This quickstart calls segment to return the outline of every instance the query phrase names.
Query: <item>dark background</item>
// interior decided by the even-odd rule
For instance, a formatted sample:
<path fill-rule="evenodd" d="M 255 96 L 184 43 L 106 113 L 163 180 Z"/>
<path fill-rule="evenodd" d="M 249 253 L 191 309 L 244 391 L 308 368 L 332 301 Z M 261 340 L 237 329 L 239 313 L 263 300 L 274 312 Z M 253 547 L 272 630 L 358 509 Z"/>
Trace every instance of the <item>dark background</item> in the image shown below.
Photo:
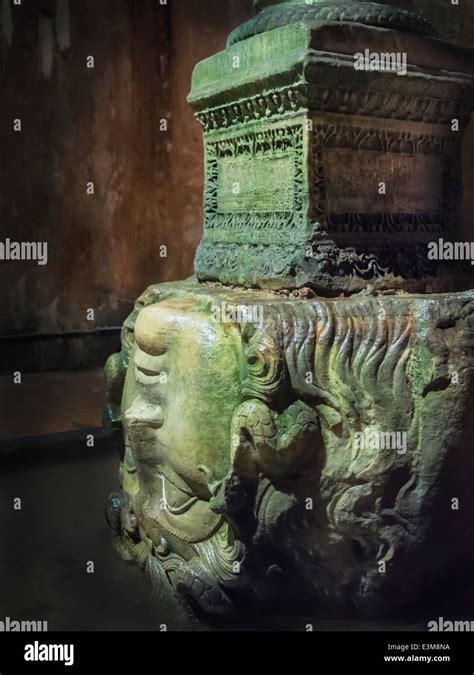
<path fill-rule="evenodd" d="M 202 232 L 201 200 L 203 179 L 202 132 L 186 100 L 195 63 L 223 48 L 229 31 L 252 15 L 252 0 L 170 0 L 163 6 L 159 0 L 23 0 L 20 6 L 9 0 L 0 0 L 0 240 L 48 241 L 49 264 L 42 268 L 33 263 L 0 262 L 0 387 L 0 618 L 49 620 L 50 629 L 156 629 L 171 617 L 151 596 L 149 582 L 136 566 L 123 563 L 113 550 L 103 514 L 104 498 L 117 487 L 118 457 L 113 444 L 100 428 L 104 387 L 101 365 L 119 344 L 119 328 L 137 296 L 150 284 L 190 276 L 194 253 Z M 461 0 L 461 6 L 446 8 L 450 0 L 415 0 L 442 28 L 447 37 L 472 46 L 474 38 L 474 0 Z M 433 589 L 431 619 L 439 615 L 469 616 L 474 591 L 455 576 L 448 589 Z M 474 129 L 471 123 L 464 148 L 465 222 L 467 238 L 474 238 Z M 383 629 L 383 624 L 328 624 L 318 628 Z M 425 617 L 408 614 L 395 627 L 416 627 Z M 23 132 L 13 133 L 13 119 L 22 118 Z M 86 182 L 95 182 L 95 196 L 86 195 Z M 23 372 L 21 386 L 14 383 L 13 372 Z M 86 69 L 87 56 L 95 57 L 95 69 Z M 22 511 L 11 508 L 17 497 L 22 498 Z M 168 246 L 168 258 L 158 257 L 162 245 Z M 94 434 L 96 446 L 87 447 L 86 437 Z M 95 310 L 95 322 L 87 321 L 87 309 Z M 168 119 L 168 131 L 160 132 L 161 119 Z M 90 560 L 96 565 L 94 575 L 86 572 Z M 440 598 L 449 594 L 449 608 Z"/>
<path fill-rule="evenodd" d="M 223 48 L 229 31 L 252 15 L 252 0 L 170 0 L 162 6 L 159 0 L 23 0 L 19 7 L 10 0 L 2 0 L 0 78 L 1 103 L 0 118 L 0 239 L 49 242 L 49 264 L 43 268 L 31 263 L 0 262 L 0 373 L 81 369 L 101 365 L 106 355 L 117 348 L 118 330 L 137 296 L 150 284 L 183 278 L 192 274 L 194 253 L 202 232 L 201 202 L 203 177 L 202 132 L 186 100 L 195 63 Z M 472 45 L 474 37 L 474 0 L 463 0 L 457 8 L 445 0 L 415 0 L 422 10 L 437 21 L 447 37 Z M 471 125 L 465 144 L 465 226 L 474 238 L 474 132 Z M 14 134 L 12 120 L 21 117 L 24 131 Z M 95 195 L 86 195 L 86 182 L 95 182 Z M 87 56 L 95 57 L 95 69 L 86 69 Z M 168 258 L 158 257 L 162 244 L 168 247 Z M 95 321 L 87 321 L 87 309 L 95 309 Z M 162 118 L 168 120 L 168 131 L 159 131 Z"/>
<path fill-rule="evenodd" d="M 15 241 L 49 241 L 49 264 L 43 268 L 31 263 L 0 263 L 0 335 L 15 336 L 15 340 L 3 340 L 3 371 L 12 371 L 5 355 L 11 354 L 15 366 L 25 371 L 65 369 L 98 365 L 117 339 L 103 332 L 84 340 L 84 332 L 120 326 L 138 295 L 150 284 L 192 275 L 194 253 L 202 232 L 201 208 L 203 173 L 201 129 L 186 101 L 193 68 L 198 61 L 223 48 L 229 31 L 252 15 L 252 0 L 170 0 L 165 6 L 156 0 L 24 0 L 19 7 L 10 0 L 11 25 L 3 2 L 0 71 L 1 111 L 0 236 Z M 22 118 L 23 133 L 13 133 L 14 118 Z M 86 195 L 86 182 L 95 182 L 95 195 Z M 86 69 L 87 56 L 95 57 L 95 69 Z M 168 246 L 168 258 L 159 258 L 160 246 Z M 95 322 L 87 321 L 87 309 L 95 309 Z M 162 118 L 168 120 L 168 132 L 159 131 Z M 16 336 L 39 336 L 19 343 Z"/>

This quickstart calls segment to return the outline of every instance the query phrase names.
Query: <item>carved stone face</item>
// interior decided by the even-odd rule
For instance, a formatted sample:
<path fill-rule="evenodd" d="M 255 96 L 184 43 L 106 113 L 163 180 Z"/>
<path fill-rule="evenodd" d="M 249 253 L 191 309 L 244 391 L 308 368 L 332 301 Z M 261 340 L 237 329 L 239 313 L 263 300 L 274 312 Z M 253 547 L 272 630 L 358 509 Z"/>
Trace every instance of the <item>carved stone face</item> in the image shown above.
<path fill-rule="evenodd" d="M 388 602 L 397 603 L 421 585 L 430 551 L 441 557 L 440 544 L 451 538 L 451 552 L 464 547 L 450 518 L 452 493 L 460 499 L 469 513 L 473 495 L 468 477 L 474 468 L 469 444 L 458 442 L 459 421 L 466 413 L 471 385 L 468 364 L 472 364 L 472 298 L 459 295 L 455 309 L 442 295 L 436 302 L 398 297 L 291 301 L 259 291 L 243 291 L 246 302 L 262 304 L 262 322 L 254 325 L 226 317 L 218 322 L 211 308 L 239 304 L 234 291 L 206 290 L 200 285 L 184 299 L 179 287 L 173 299 L 151 300 L 134 321 L 134 339 L 122 399 L 122 414 L 126 445 L 122 487 L 128 497 L 121 518 L 122 534 L 133 557 L 141 559 L 144 541 L 148 559 L 174 574 L 173 589 L 194 588 L 195 575 L 207 584 L 212 611 L 227 606 L 223 593 L 239 584 L 247 592 L 256 585 L 264 590 L 267 571 L 278 561 L 288 586 L 288 603 L 296 598 L 372 611 Z M 450 372 L 465 373 L 456 385 L 450 384 Z M 453 475 L 460 480 L 453 492 Z M 259 556 L 256 574 L 253 556 Z"/>
<path fill-rule="evenodd" d="M 239 388 L 232 336 L 226 335 L 221 324 L 214 325 L 189 302 L 174 300 L 148 307 L 139 314 L 135 329 L 135 343 L 125 385 L 122 404 L 128 463 L 136 466 L 139 486 L 135 507 L 149 521 L 151 533 L 157 523 L 174 531 L 174 526 L 167 523 L 174 513 L 195 512 L 192 539 L 208 536 L 219 519 L 208 508 L 209 493 L 208 483 L 222 479 L 229 467 L 229 431 L 232 412 L 238 403 Z M 186 519 L 181 518 L 178 529 L 187 530 Z"/>

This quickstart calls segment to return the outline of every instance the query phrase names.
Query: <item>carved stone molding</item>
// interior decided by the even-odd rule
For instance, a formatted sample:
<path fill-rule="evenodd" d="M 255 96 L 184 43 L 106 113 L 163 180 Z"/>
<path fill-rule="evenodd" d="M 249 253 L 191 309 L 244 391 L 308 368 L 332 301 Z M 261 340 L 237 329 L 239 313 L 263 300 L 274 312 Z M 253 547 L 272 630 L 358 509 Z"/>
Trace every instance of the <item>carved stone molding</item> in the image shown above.
<path fill-rule="evenodd" d="M 321 291 L 325 286 L 333 292 L 344 289 L 361 290 L 366 282 L 402 285 L 406 281 L 425 280 L 437 275 L 437 263 L 428 260 L 428 243 L 436 236 L 453 237 L 456 229 L 461 186 L 459 160 L 460 135 L 451 132 L 441 125 L 412 124 L 408 130 L 402 123 L 354 117 L 336 116 L 286 119 L 262 129 L 258 124 L 229 132 L 209 134 L 206 139 L 206 182 L 204 202 L 204 236 L 196 254 L 195 267 L 198 278 L 248 286 L 309 285 Z M 377 196 L 379 181 L 386 181 L 388 196 Z"/>
<path fill-rule="evenodd" d="M 229 37 L 228 42 L 229 46 L 260 34 L 292 23 L 299 22 L 315 23 L 324 21 L 331 22 L 348 22 L 361 23 L 378 27 L 412 31 L 427 35 L 436 35 L 436 30 L 429 22 L 407 11 L 391 5 L 382 4 L 377 2 L 326 2 L 314 4 L 308 4 L 303 1 L 291 4 L 285 4 L 282 8 L 277 4 L 268 11 L 261 13 L 233 31 Z"/>
<path fill-rule="evenodd" d="M 190 101 L 205 130 L 206 163 L 204 218 L 204 236 L 196 254 L 195 270 L 200 281 L 214 280 L 251 287 L 310 286 L 322 293 L 361 291 L 369 278 L 376 287 L 413 288 L 423 290 L 437 275 L 437 264 L 426 257 L 433 236 L 456 238 L 462 194 L 461 144 L 474 104 L 473 75 L 467 50 L 427 38 L 393 30 L 378 31 L 366 25 L 353 26 L 346 23 L 307 25 L 300 22 L 256 35 L 197 65 Z M 355 68 L 355 55 L 367 45 L 384 52 L 406 49 L 406 71 L 403 76 L 391 71 L 360 71 Z M 323 10 L 323 4 L 281 6 L 277 3 L 256 17 L 273 16 L 274 12 Z M 287 137 L 282 149 L 270 139 Z M 272 257 L 266 260 L 264 246 L 272 246 Z M 364 3 L 352 3 L 352 10 L 362 11 Z"/>
<path fill-rule="evenodd" d="M 302 124 L 281 126 L 206 142 L 206 187 L 204 201 L 204 209 L 206 228 L 206 242 L 217 242 L 265 244 L 285 244 L 289 237 L 303 239 L 306 220 L 304 209 L 304 164 L 303 143 L 304 133 Z M 273 169 L 279 161 L 281 165 L 278 172 L 283 180 L 275 184 L 272 173 L 270 182 L 266 183 L 267 168 L 271 165 Z M 233 201 L 233 186 L 238 183 L 238 193 Z M 241 194 L 245 187 L 244 199 Z M 255 209 L 258 198 L 260 204 Z M 227 160 L 229 168 L 226 173 Z"/>
<path fill-rule="evenodd" d="M 458 161 L 460 150 L 458 137 L 454 134 L 448 135 L 439 128 L 439 133 L 386 128 L 368 125 L 327 123 L 314 118 L 311 151 L 311 175 L 312 221 L 319 224 L 318 230 L 349 233 L 370 232 L 383 234 L 396 232 L 411 233 L 450 233 L 456 228 L 461 181 Z M 351 201 L 346 193 L 350 191 L 351 181 L 357 193 L 355 170 L 358 162 L 363 175 L 376 159 L 383 160 L 386 166 L 381 165 L 375 170 L 377 181 L 390 180 L 394 157 L 406 163 L 407 185 L 402 184 L 399 170 L 400 191 L 398 203 L 408 208 L 403 211 L 395 209 L 388 211 L 373 210 L 369 212 L 345 211 L 343 206 Z M 337 172 L 341 173 L 344 163 L 348 163 L 346 182 L 337 186 L 336 194 L 330 202 L 330 192 L 337 184 Z M 409 187 L 425 168 L 426 184 L 420 177 L 420 190 L 410 195 Z M 329 175 L 329 163 L 333 156 L 334 169 L 333 176 Z M 436 181 L 434 185 L 428 183 L 433 174 Z M 429 211 L 422 208 L 428 204 L 432 206 Z"/>
<path fill-rule="evenodd" d="M 417 89 L 417 93 L 409 92 L 407 84 L 404 92 L 370 90 L 363 92 L 357 89 L 346 87 L 337 87 L 331 88 L 325 85 L 298 83 L 294 85 L 267 91 L 261 95 L 205 109 L 195 114 L 207 133 L 251 122 L 283 118 L 289 114 L 307 110 L 311 112 L 356 114 L 382 118 L 444 124 L 450 123 L 454 118 L 459 119 L 462 127 L 468 123 L 473 105 L 471 101 L 458 100 L 459 85 L 453 85 L 451 95 L 449 82 L 444 82 L 443 99 L 439 95 L 439 86 L 433 87 L 426 83 L 423 94 L 418 86 L 410 88 Z"/>

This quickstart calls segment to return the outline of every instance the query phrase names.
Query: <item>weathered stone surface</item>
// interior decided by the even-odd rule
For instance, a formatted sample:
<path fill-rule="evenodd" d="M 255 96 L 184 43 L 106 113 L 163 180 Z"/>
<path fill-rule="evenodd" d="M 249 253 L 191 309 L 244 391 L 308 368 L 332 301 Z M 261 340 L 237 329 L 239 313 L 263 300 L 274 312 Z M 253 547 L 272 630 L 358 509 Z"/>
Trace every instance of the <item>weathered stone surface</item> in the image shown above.
<path fill-rule="evenodd" d="M 345 23 L 315 26 L 304 22 L 293 22 L 229 46 L 227 50 L 197 65 L 189 99 L 204 127 L 206 166 L 203 239 L 196 254 L 195 267 L 198 278 L 255 287 L 296 287 L 309 285 L 322 294 L 361 291 L 369 282 L 379 287 L 424 291 L 427 279 L 437 277 L 438 266 L 427 258 L 427 245 L 434 238 L 459 239 L 458 219 L 462 193 L 460 154 L 463 135 L 474 105 L 472 51 L 413 34 Z M 407 74 L 354 69 L 354 54 L 372 53 L 407 54 Z M 452 128 L 452 120 L 459 121 L 459 128 Z"/>
<path fill-rule="evenodd" d="M 124 325 L 122 351 L 108 360 L 108 422 L 124 432 L 120 491 L 110 498 L 106 512 L 120 553 L 144 566 L 159 590 L 210 617 L 276 607 L 287 614 L 311 616 L 317 612 L 385 614 L 413 600 L 430 584 L 438 582 L 454 560 L 471 565 L 474 457 L 470 449 L 474 392 L 474 294 L 468 277 L 431 264 L 426 253 L 429 241 L 456 236 L 460 190 L 460 143 L 473 106 L 471 52 L 419 34 L 353 23 L 354 16 L 402 17 L 401 9 L 415 10 L 415 3 L 293 3 L 257 2 L 260 16 L 231 38 L 226 51 L 197 65 L 190 100 L 205 129 L 206 176 L 204 236 L 196 257 L 197 279 L 149 287 Z M 407 51 L 407 75 L 353 70 L 355 51 Z M 314 22 L 318 12 L 331 6 L 341 14 L 335 23 Z M 416 13 L 408 13 L 406 27 L 420 29 Z M 391 188 L 382 196 L 374 186 L 381 181 Z M 353 21 L 341 21 L 347 9 Z M 293 11 L 306 14 L 294 21 Z"/>
<path fill-rule="evenodd" d="M 232 612 L 243 602 L 270 607 L 278 592 L 280 605 L 310 613 L 324 606 L 372 612 L 407 601 L 431 580 L 429 558 L 436 546 L 440 567 L 447 551 L 452 558 L 465 553 L 466 539 L 459 532 L 473 529 L 468 516 L 474 506 L 470 484 L 474 459 L 470 450 L 474 357 L 474 293 L 422 296 L 364 294 L 345 299 L 327 300 L 261 291 L 232 290 L 191 281 L 148 288 L 124 328 L 123 351 L 109 362 L 112 390 L 125 379 L 122 401 L 120 385 L 110 400 L 112 417 L 121 405 L 125 437 L 120 514 L 114 526 L 122 552 L 150 570 L 161 567 L 173 589 L 209 614 Z M 363 447 L 362 437 L 386 439 L 387 448 Z M 452 496 L 463 499 L 463 511 L 452 518 Z M 388 438 L 401 441 L 388 447 Z M 281 587 L 269 581 L 273 574 Z"/>
<path fill-rule="evenodd" d="M 414 31 L 426 34 L 432 34 L 436 32 L 433 26 L 414 11 L 414 3 L 410 0 L 381 0 L 377 2 L 369 2 L 361 0 L 257 0 L 253 4 L 257 12 L 262 12 L 248 22 L 238 28 L 230 35 L 229 44 L 233 44 L 237 42 L 270 30 L 299 21 L 310 23 L 325 21 L 354 22 L 381 27 Z"/>

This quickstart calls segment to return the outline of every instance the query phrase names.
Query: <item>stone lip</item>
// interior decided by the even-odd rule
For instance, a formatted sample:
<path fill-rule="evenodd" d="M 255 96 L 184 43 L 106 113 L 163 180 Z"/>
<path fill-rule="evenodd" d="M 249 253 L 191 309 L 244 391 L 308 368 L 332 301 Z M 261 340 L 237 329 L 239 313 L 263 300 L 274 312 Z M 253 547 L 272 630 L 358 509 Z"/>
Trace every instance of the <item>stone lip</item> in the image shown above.
<path fill-rule="evenodd" d="M 248 98 L 265 99 L 264 88 L 271 90 L 277 77 L 279 89 L 285 86 L 299 88 L 315 85 L 319 87 L 340 84 L 352 90 L 360 89 L 389 94 L 399 94 L 405 97 L 417 96 L 439 101 L 436 114 L 427 119 L 411 115 L 411 119 L 435 123 L 451 121 L 455 111 L 450 108 L 445 119 L 440 105 L 464 98 L 469 99 L 468 121 L 474 102 L 472 80 L 474 73 L 473 50 L 431 38 L 355 24 L 326 24 L 312 28 L 302 23 L 282 27 L 248 40 L 242 45 L 235 45 L 200 62 L 194 69 L 191 90 L 188 100 L 199 119 L 209 111 L 227 106 L 238 105 Z M 359 72 L 354 70 L 353 64 L 355 52 L 363 52 L 365 48 L 375 51 L 401 51 L 409 54 L 407 77 L 398 77 L 395 73 Z M 332 66 L 333 78 L 312 80 L 311 69 L 316 61 Z M 406 118 L 400 103 L 387 110 L 372 111 L 370 116 Z M 232 60 L 235 56 L 240 58 L 240 68 L 232 68 Z M 323 101 L 316 101 L 315 110 L 322 110 Z M 339 110 L 347 115 L 349 103 L 345 102 L 346 108 Z M 303 90 L 304 102 L 308 103 L 308 93 Z M 233 125 L 231 115 L 226 126 Z M 428 108 L 426 99 L 422 110 Z M 354 114 L 365 114 L 356 109 Z"/>
<path fill-rule="evenodd" d="M 209 246 L 203 241 L 198 248 L 195 264 L 197 278 L 202 282 L 214 282 L 235 287 L 267 289 L 279 292 L 297 292 L 305 288 L 309 288 L 320 297 L 350 296 L 372 290 L 384 293 L 412 293 L 426 296 L 456 292 L 465 292 L 474 287 L 473 273 L 469 267 L 457 271 L 442 268 L 432 274 L 415 278 L 407 278 L 391 271 L 379 276 L 375 275 L 362 277 L 351 275 L 348 262 L 346 274 L 341 274 L 347 261 L 339 266 L 324 265 L 323 269 L 315 269 L 291 257 L 294 252 L 290 249 L 279 250 L 277 246 L 258 247 L 256 253 L 249 247 L 241 247 L 235 253 L 232 246 L 223 247 Z M 264 266 L 270 251 L 274 267 Z M 220 256 L 225 260 L 224 264 L 214 263 L 214 267 L 211 260 Z M 251 261 L 252 266 L 244 266 L 244 257 Z"/>
<path fill-rule="evenodd" d="M 247 22 L 235 29 L 230 35 L 228 41 L 229 46 L 245 40 L 256 35 L 287 25 L 299 22 L 303 22 L 312 26 L 325 22 L 344 22 L 364 24 L 382 28 L 390 28 L 432 36 L 436 36 L 437 32 L 434 26 L 428 21 L 407 10 L 392 5 L 370 2 L 349 2 L 331 3 L 327 2 L 312 4 L 293 2 L 273 5 L 258 14 Z"/>
<path fill-rule="evenodd" d="M 254 0 L 253 3 L 255 11 L 260 12 L 267 9 L 284 4 L 285 6 L 294 5 L 308 5 L 312 6 L 317 5 L 337 6 L 339 5 L 350 6 L 356 4 L 368 4 L 367 0 Z M 369 3 L 375 5 L 389 5 L 394 8 L 399 8 L 408 11 L 413 11 L 413 0 L 383 0 L 377 1 L 378 0 Z"/>
<path fill-rule="evenodd" d="M 143 307 L 169 299 L 179 300 L 188 298 L 190 294 L 195 294 L 196 305 L 200 310 L 224 302 L 234 305 L 270 304 L 276 303 L 320 301 L 324 303 L 336 303 L 366 302 L 385 303 L 392 305 L 425 303 L 433 307 L 443 308 L 447 311 L 474 302 L 474 279 L 471 279 L 471 286 L 449 290 L 441 285 L 433 285 L 428 292 L 409 292 L 400 289 L 378 290 L 371 286 L 348 297 L 341 296 L 330 298 L 315 291 L 309 287 L 294 289 L 250 288 L 234 284 L 224 284 L 217 281 L 201 283 L 194 275 L 184 280 L 166 282 L 150 286 L 137 301 L 134 311 L 124 324 L 125 332 L 132 330 L 138 315 Z"/>

